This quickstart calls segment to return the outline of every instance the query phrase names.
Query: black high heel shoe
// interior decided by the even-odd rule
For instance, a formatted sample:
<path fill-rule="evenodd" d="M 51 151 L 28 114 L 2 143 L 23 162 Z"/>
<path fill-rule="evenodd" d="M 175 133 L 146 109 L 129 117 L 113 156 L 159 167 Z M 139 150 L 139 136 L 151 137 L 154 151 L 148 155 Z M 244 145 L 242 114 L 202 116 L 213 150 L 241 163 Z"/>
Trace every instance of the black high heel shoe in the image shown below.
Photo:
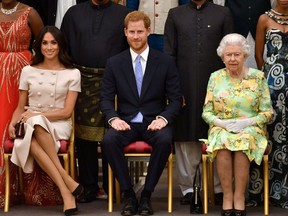
<path fill-rule="evenodd" d="M 225 210 L 222 209 L 221 214 L 221 216 L 235 216 L 233 209 L 229 209 Z"/>
<path fill-rule="evenodd" d="M 79 184 L 76 189 L 72 192 L 72 194 L 77 200 L 82 198 L 84 196 L 85 192 L 85 190 L 83 186 Z"/>
<path fill-rule="evenodd" d="M 239 210 L 235 209 L 234 211 L 234 215 L 237 216 L 246 216 L 246 210 Z"/>
<path fill-rule="evenodd" d="M 73 208 L 65 210 L 64 213 L 65 216 L 68 216 L 77 214 L 78 210 L 77 206 L 76 208 Z"/>
<path fill-rule="evenodd" d="M 74 215 L 78 213 L 78 209 L 76 199 L 75 202 L 76 207 L 74 208 L 72 208 L 64 210 L 64 215 L 67 216 Z"/>

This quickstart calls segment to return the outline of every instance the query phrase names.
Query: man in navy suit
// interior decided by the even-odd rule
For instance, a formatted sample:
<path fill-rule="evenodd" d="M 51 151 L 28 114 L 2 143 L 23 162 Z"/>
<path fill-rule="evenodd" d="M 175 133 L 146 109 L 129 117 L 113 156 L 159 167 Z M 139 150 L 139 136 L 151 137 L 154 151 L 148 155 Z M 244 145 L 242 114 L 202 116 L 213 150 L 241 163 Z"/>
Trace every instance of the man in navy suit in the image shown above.
<path fill-rule="evenodd" d="M 121 213 L 123 215 L 151 215 L 153 212 L 150 201 L 151 195 L 159 179 L 168 159 L 173 141 L 173 132 L 172 123 L 181 110 L 182 100 L 178 73 L 173 58 L 158 51 L 152 49 L 148 47 L 147 39 L 150 33 L 150 20 L 148 16 L 142 12 L 135 11 L 128 14 L 125 19 L 125 32 L 130 48 L 123 52 L 107 60 L 106 68 L 103 79 L 100 97 L 100 109 L 110 126 L 106 133 L 102 142 L 102 149 L 106 156 L 110 165 L 120 184 L 121 190 L 124 194 L 125 202 L 124 207 Z M 146 141 L 153 149 L 149 162 L 148 171 L 143 191 L 142 190 L 139 206 L 132 186 L 131 179 L 129 175 L 127 163 L 124 156 L 123 147 L 136 140 Z M 135 77 L 137 70 L 136 61 L 140 55 L 141 66 L 143 73 L 143 79 L 141 91 L 137 90 L 137 85 Z M 117 96 L 117 111 L 115 111 L 115 96 Z"/>

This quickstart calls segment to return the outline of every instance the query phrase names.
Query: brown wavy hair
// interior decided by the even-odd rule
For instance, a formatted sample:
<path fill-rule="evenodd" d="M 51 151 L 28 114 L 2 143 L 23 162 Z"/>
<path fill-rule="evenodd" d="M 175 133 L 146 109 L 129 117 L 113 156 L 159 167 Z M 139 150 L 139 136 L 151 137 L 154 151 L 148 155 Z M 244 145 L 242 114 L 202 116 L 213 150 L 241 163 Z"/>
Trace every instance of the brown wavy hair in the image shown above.
<path fill-rule="evenodd" d="M 73 68 L 73 60 L 68 53 L 68 48 L 66 40 L 63 34 L 57 27 L 53 26 L 44 26 L 39 33 L 37 37 L 32 46 L 33 52 L 32 62 L 31 65 L 36 65 L 44 61 L 44 56 L 41 51 L 41 45 L 45 34 L 49 32 L 50 33 L 51 33 L 57 42 L 59 47 L 59 52 L 58 57 L 60 62 L 67 68 Z"/>

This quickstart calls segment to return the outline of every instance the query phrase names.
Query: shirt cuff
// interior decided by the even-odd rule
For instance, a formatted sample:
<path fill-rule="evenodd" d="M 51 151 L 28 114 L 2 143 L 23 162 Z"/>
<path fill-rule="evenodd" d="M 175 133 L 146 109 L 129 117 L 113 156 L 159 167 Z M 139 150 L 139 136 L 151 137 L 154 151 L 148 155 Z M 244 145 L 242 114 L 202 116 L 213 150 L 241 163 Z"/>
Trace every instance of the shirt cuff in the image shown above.
<path fill-rule="evenodd" d="M 157 117 L 156 115 L 156 119 L 160 119 L 159 118 L 163 120 L 164 120 L 164 121 L 166 124 L 167 126 L 168 122 L 167 119 L 162 116 L 158 115 Z"/>

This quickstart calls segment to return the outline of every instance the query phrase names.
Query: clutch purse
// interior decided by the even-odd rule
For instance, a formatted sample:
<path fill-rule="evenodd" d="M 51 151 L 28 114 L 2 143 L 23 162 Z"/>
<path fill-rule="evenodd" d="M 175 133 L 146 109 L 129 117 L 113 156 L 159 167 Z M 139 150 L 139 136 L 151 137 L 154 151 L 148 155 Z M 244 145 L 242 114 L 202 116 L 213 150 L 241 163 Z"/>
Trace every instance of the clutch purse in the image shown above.
<path fill-rule="evenodd" d="M 15 134 L 16 138 L 23 138 L 25 135 L 24 123 L 21 121 L 19 122 L 15 125 Z"/>

